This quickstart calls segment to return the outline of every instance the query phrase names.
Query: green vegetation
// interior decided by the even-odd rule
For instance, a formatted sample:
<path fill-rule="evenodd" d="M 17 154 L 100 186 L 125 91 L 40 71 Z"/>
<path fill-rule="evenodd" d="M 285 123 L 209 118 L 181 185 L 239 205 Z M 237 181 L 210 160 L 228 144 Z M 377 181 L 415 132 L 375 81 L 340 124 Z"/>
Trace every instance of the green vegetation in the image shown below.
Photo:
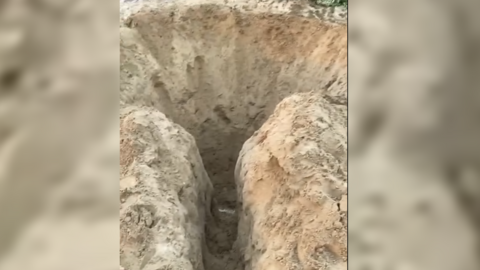
<path fill-rule="evenodd" d="M 326 6 L 339 6 L 348 7 L 348 0 L 311 0 L 316 4 Z"/>

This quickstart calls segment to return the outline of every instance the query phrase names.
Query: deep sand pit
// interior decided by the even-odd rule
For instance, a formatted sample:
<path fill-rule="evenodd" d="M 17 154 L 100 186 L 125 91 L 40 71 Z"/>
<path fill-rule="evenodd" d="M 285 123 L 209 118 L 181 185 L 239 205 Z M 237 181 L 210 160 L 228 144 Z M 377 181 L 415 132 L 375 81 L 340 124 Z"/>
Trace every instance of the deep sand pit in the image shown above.
<path fill-rule="evenodd" d="M 328 100 L 336 104 L 346 104 L 347 44 L 346 18 L 341 10 L 331 9 L 314 9 L 289 2 L 275 3 L 228 3 L 212 1 L 201 4 L 191 1 L 187 3 L 163 4 L 148 2 L 121 3 L 124 7 L 121 31 L 121 106 L 136 105 L 154 107 L 179 124 L 195 137 L 206 170 L 214 186 L 213 199 L 211 210 L 214 217 L 205 228 L 208 250 L 213 256 L 205 259 L 212 269 L 233 269 L 235 257 L 229 254 L 237 233 L 236 195 L 234 177 L 235 164 L 243 144 L 266 120 L 280 101 L 293 93 L 311 91 L 323 92 Z"/>

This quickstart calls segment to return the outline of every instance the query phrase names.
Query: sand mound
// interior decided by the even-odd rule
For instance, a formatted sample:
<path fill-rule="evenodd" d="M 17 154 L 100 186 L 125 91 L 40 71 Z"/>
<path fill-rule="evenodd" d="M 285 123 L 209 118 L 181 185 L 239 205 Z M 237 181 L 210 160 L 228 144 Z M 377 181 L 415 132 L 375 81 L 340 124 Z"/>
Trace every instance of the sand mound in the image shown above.
<path fill-rule="evenodd" d="M 316 93 L 293 95 L 280 103 L 274 113 L 262 127 L 245 143 L 238 160 L 235 176 L 238 190 L 240 219 L 237 249 L 242 250 L 245 269 L 265 270 L 270 269 L 284 270 L 291 269 L 346 269 L 347 255 L 347 144 L 346 106 L 333 105 Z"/>
<path fill-rule="evenodd" d="M 193 137 L 178 125 L 171 123 L 160 111 L 150 108 L 130 107 L 122 111 L 121 132 L 121 159 L 122 178 L 120 182 L 121 206 L 120 213 L 121 249 L 120 256 L 122 265 L 128 269 L 168 269 L 203 270 L 204 230 L 205 220 L 209 215 L 212 186 L 204 168 Z"/>

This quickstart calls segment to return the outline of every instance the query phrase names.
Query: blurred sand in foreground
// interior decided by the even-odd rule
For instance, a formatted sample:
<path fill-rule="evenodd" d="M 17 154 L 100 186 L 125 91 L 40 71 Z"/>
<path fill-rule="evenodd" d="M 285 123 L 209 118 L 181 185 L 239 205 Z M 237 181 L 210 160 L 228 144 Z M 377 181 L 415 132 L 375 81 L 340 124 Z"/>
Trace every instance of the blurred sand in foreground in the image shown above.
<path fill-rule="evenodd" d="M 478 96 L 479 64 L 477 51 L 480 31 L 475 12 L 479 11 L 480 4 L 470 1 L 359 1 L 351 1 L 349 8 L 349 182 L 350 197 L 349 210 L 349 269 L 478 269 L 478 222 L 480 186 L 479 177 L 479 146 L 477 142 L 480 126 L 476 116 L 480 100 Z"/>
<path fill-rule="evenodd" d="M 49 269 L 118 269 L 118 127 L 117 123 L 118 83 L 118 3 L 114 1 L 60 1 L 42 0 L 36 1 L 13 0 L 2 1 L 0 9 L 0 222 L 0 269 Z"/>

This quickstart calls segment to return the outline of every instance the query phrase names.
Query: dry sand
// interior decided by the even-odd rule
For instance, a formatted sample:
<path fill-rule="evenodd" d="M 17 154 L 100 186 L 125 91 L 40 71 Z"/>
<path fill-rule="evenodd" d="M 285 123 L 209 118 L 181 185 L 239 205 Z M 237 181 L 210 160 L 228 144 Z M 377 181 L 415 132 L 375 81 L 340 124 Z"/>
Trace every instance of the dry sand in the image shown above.
<path fill-rule="evenodd" d="M 280 101 L 294 93 L 313 91 L 323 94 L 333 103 L 346 105 L 347 99 L 347 36 L 346 15 L 344 10 L 327 8 L 315 9 L 300 2 L 214 1 L 131 1 L 122 3 L 121 50 L 121 106 L 137 105 L 153 107 L 159 110 L 194 136 L 206 169 L 214 186 L 212 212 L 216 221 L 206 228 L 208 250 L 220 261 L 208 269 L 234 269 L 222 266 L 223 262 L 231 259 L 230 252 L 237 233 L 236 195 L 234 177 L 235 164 L 242 145 L 266 120 Z"/>

